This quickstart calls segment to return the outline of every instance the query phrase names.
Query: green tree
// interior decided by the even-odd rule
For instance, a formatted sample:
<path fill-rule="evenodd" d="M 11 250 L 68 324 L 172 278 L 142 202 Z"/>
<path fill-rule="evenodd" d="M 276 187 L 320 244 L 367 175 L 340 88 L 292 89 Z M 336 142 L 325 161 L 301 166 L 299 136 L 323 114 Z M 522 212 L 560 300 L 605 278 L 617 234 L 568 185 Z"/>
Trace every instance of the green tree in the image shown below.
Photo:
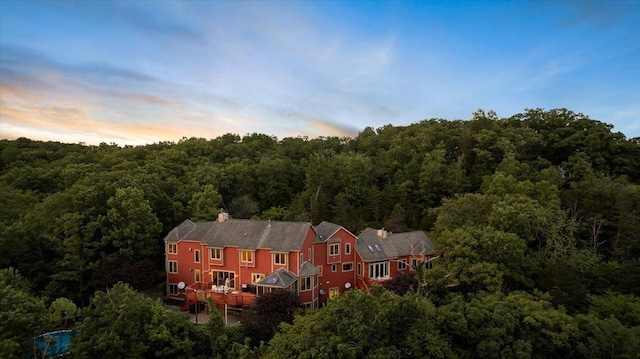
<path fill-rule="evenodd" d="M 423 298 L 412 295 L 400 297 L 377 286 L 370 291 L 353 290 L 331 300 L 326 307 L 308 314 L 297 316 L 293 324 L 283 324 L 282 331 L 271 340 L 266 354 L 266 358 L 284 358 L 288 357 L 307 358 L 396 358 L 400 357 L 413 358 L 445 358 L 454 357 L 447 339 L 439 331 L 435 323 L 436 310 L 433 305 Z"/>
<path fill-rule="evenodd" d="M 50 327 L 50 318 L 43 300 L 30 293 L 30 284 L 13 268 L 0 269 L 0 357 L 10 359 L 21 359 L 29 356 L 32 352 L 29 342 L 33 337 L 45 333 Z"/>
<path fill-rule="evenodd" d="M 623 324 L 614 316 L 599 318 L 590 315 L 578 314 L 575 320 L 576 324 L 580 330 L 579 336 L 576 340 L 577 358 L 619 358 L 626 359 L 637 358 L 640 351 L 640 326 L 632 327 L 628 327 Z"/>
<path fill-rule="evenodd" d="M 60 328 L 67 328 L 68 325 L 75 320 L 78 313 L 78 309 L 74 302 L 66 298 L 60 297 L 62 298 L 58 298 L 51 303 L 49 307 L 50 316 L 54 326 Z"/>
<path fill-rule="evenodd" d="M 469 358 L 535 358 L 568 357 L 573 355 L 571 344 L 576 334 L 576 328 L 570 316 L 552 306 L 545 295 L 532 295 L 521 292 L 514 292 L 507 295 L 501 293 L 487 294 L 465 298 L 457 295 L 450 303 L 438 308 L 438 318 L 437 325 L 450 336 L 453 349 L 457 356 Z"/>
<path fill-rule="evenodd" d="M 259 207 L 257 203 L 250 197 L 246 195 L 242 195 L 244 196 L 234 198 L 229 205 L 229 210 L 231 215 L 236 218 L 247 219 L 251 218 L 254 215 L 259 212 Z"/>
<path fill-rule="evenodd" d="M 136 188 L 128 187 L 116 190 L 116 195 L 108 200 L 109 209 L 107 215 L 110 226 L 109 230 L 103 239 L 107 244 L 111 245 L 117 250 L 119 255 L 131 259 L 151 258 L 160 253 L 161 247 L 157 242 L 162 226 L 150 207 L 149 203 L 144 197 L 144 193 Z"/>
<path fill-rule="evenodd" d="M 127 285 L 120 283 L 105 292 L 96 292 L 91 301 L 90 306 L 84 309 L 82 322 L 77 326 L 78 334 L 72 340 L 72 349 L 75 358 L 173 358 L 177 357 L 206 358 L 211 354 L 206 327 L 195 325 L 187 321 L 183 313 L 174 312 L 164 308 L 161 301 L 152 299 L 134 291 Z"/>
<path fill-rule="evenodd" d="M 299 299 L 296 294 L 288 290 L 276 290 L 258 297 L 254 306 L 245 313 L 243 320 L 243 326 L 245 330 L 245 335 L 251 338 L 251 342 L 252 346 L 257 347 L 262 342 L 268 342 L 274 335 L 277 331 L 281 323 L 289 323 L 293 322 L 294 316 L 300 308 Z"/>
<path fill-rule="evenodd" d="M 447 273 L 446 277 L 449 286 L 465 292 L 477 293 L 482 290 L 494 292 L 523 285 L 530 284 L 525 271 L 528 260 L 525 255 L 527 248 L 523 240 L 514 234 L 501 231 L 488 227 L 462 228 L 451 231 L 446 230 L 439 233 L 436 241 L 438 248 L 445 254 L 437 261 L 437 266 L 442 267 Z M 431 277 L 443 274 L 439 271 L 429 275 Z M 427 279 L 427 283 L 431 280 Z"/>
<path fill-rule="evenodd" d="M 216 191 L 212 185 L 205 185 L 202 191 L 193 194 L 189 202 L 190 218 L 193 221 L 210 221 L 215 220 L 219 212 L 219 207 L 222 202 L 222 196 Z"/>

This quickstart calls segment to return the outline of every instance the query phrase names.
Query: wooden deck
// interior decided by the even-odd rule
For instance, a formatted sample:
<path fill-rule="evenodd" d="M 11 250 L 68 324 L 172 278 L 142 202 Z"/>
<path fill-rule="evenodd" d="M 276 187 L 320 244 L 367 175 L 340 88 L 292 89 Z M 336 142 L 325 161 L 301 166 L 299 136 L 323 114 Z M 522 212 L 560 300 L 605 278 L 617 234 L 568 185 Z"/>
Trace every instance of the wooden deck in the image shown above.
<path fill-rule="evenodd" d="M 183 306 L 183 310 L 187 310 L 191 305 L 197 302 L 207 302 L 210 298 L 216 306 L 221 309 L 225 306 L 241 309 L 249 307 L 255 304 L 256 296 L 254 293 L 231 290 L 225 292 L 212 290 L 210 286 L 193 285 L 185 288 L 185 301 Z"/>

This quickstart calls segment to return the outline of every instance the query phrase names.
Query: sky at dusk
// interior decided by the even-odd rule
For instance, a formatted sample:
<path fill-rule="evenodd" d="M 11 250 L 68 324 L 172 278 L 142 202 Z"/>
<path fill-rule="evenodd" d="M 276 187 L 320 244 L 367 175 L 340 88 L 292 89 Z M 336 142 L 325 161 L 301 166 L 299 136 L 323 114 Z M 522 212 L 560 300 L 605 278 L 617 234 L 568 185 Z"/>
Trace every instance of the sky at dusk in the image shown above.
<path fill-rule="evenodd" d="M 476 109 L 495 110 L 500 117 L 508 117 L 529 108 L 567 108 L 609 124 L 629 138 L 640 136 L 640 1 L 259 1 L 28 1 L 0 0 L 0 138 L 13 139 L 20 137 L 69 143 L 138 145 L 189 137 L 214 138 L 226 133 L 261 133 L 279 137 L 355 136 L 366 127 L 401 126 L 433 118 L 469 120 Z"/>

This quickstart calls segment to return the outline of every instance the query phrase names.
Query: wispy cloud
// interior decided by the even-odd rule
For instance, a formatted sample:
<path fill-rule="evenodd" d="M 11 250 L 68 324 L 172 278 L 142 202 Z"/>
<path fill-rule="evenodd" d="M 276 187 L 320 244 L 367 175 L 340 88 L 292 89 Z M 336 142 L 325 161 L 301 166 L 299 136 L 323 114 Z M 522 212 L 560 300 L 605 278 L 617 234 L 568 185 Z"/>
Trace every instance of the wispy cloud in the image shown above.
<path fill-rule="evenodd" d="M 467 119 L 476 108 L 493 108 L 506 117 L 527 107 L 569 107 L 584 112 L 612 109 L 610 116 L 599 119 L 632 123 L 615 128 L 638 128 L 634 96 L 638 94 L 638 31 L 629 24 L 640 15 L 637 4 L 569 2 L 524 4 L 499 2 L 484 6 L 453 2 L 455 6 L 417 3 L 233 2 L 156 2 L 105 1 L 45 2 L 10 2 L 0 14 L 0 45 L 1 133 L 59 133 L 109 139 L 120 144 L 179 139 L 183 136 L 215 136 L 229 132 L 242 134 L 256 132 L 277 136 L 353 136 L 367 126 L 402 125 L 432 117 Z"/>

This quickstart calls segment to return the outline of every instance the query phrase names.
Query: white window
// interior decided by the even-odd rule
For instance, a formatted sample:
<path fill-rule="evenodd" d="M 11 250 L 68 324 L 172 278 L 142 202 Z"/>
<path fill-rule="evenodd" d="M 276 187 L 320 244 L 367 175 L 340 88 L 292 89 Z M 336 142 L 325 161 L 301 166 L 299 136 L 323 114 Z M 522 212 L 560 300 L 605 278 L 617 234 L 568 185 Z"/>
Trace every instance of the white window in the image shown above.
<path fill-rule="evenodd" d="M 362 265 L 361 263 L 357 263 L 357 276 L 362 276 Z"/>
<path fill-rule="evenodd" d="M 286 262 L 287 256 L 287 254 L 285 253 L 274 253 L 274 264 L 279 265 L 286 265 L 287 261 Z"/>
<path fill-rule="evenodd" d="M 169 295 L 178 295 L 179 293 L 178 287 L 176 283 L 169 283 Z"/>
<path fill-rule="evenodd" d="M 316 275 L 321 276 L 323 275 L 323 267 L 324 266 L 321 265 L 317 266 L 318 270 L 318 274 Z"/>
<path fill-rule="evenodd" d="M 167 246 L 167 253 L 170 254 L 177 254 L 177 243 L 168 243 Z"/>
<path fill-rule="evenodd" d="M 433 262 L 429 260 L 425 263 L 425 267 L 428 271 L 429 270 L 433 269 Z"/>
<path fill-rule="evenodd" d="M 308 291 L 312 289 L 312 277 L 302 277 L 300 280 L 300 290 L 303 291 Z"/>
<path fill-rule="evenodd" d="M 178 273 L 178 262 L 176 261 L 168 261 L 168 265 L 169 273 L 173 273 L 174 274 Z"/>
<path fill-rule="evenodd" d="M 212 271 L 212 283 L 213 285 L 222 286 L 227 285 L 227 280 L 228 282 L 229 288 L 235 288 L 235 272 L 229 271 Z"/>
<path fill-rule="evenodd" d="M 415 269 L 421 261 L 421 260 L 416 258 L 412 258 L 411 261 L 412 268 L 414 268 Z"/>
<path fill-rule="evenodd" d="M 329 255 L 333 256 L 335 255 L 339 255 L 340 253 L 340 245 L 339 243 L 329 244 Z"/>
<path fill-rule="evenodd" d="M 200 263 L 200 250 L 194 250 L 194 262 L 196 263 Z"/>
<path fill-rule="evenodd" d="M 353 270 L 353 262 L 342 263 L 342 272 L 354 271 Z"/>
<path fill-rule="evenodd" d="M 386 262 L 382 262 L 370 263 L 369 266 L 369 277 L 373 279 L 379 279 L 388 278 L 389 276 L 389 263 L 388 261 Z"/>
<path fill-rule="evenodd" d="M 241 260 L 242 262 L 251 263 L 253 262 L 253 251 L 246 250 L 242 250 L 241 253 Z"/>
<path fill-rule="evenodd" d="M 218 260 L 222 259 L 222 248 L 210 248 L 210 259 L 214 260 Z"/>
<path fill-rule="evenodd" d="M 308 257 L 311 262 L 312 252 L 311 248 L 310 247 L 308 250 Z"/>
<path fill-rule="evenodd" d="M 345 243 L 345 254 L 347 255 L 351 254 L 351 243 Z"/>
<path fill-rule="evenodd" d="M 337 272 L 337 264 L 332 264 L 331 269 L 332 272 Z"/>
<path fill-rule="evenodd" d="M 407 266 L 407 261 L 406 259 L 402 259 L 398 261 L 398 270 L 406 270 Z"/>
<path fill-rule="evenodd" d="M 201 273 L 200 269 L 195 269 L 194 272 L 194 281 L 196 282 L 200 282 L 201 278 Z"/>
<path fill-rule="evenodd" d="M 303 253 L 300 253 L 299 258 L 300 256 L 299 264 L 301 268 L 304 261 L 304 258 Z"/>
<path fill-rule="evenodd" d="M 254 283 L 254 284 L 264 279 L 265 275 L 264 274 L 256 273 L 252 273 L 252 283 Z"/>

